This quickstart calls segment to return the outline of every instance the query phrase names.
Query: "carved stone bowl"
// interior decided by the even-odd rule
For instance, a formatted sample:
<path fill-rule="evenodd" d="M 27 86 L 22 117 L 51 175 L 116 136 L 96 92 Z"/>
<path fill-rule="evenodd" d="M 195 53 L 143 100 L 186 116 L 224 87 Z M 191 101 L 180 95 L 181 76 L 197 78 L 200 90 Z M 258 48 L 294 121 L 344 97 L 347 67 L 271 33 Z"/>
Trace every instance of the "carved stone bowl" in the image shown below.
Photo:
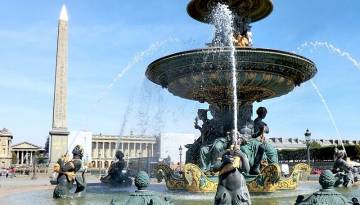
<path fill-rule="evenodd" d="M 230 58 L 231 49 L 227 47 L 223 48 L 211 47 L 207 48 L 187 51 L 173 54 L 159 59 L 151 63 L 147 68 L 146 75 L 151 81 L 167 89 L 176 96 L 201 102 L 218 103 L 229 104 L 232 100 L 232 68 Z M 292 53 L 275 50 L 256 48 L 236 48 L 235 56 L 236 60 L 237 82 L 238 87 L 237 91 L 239 102 L 250 102 L 259 101 L 284 95 L 293 90 L 295 86 L 300 84 L 310 79 L 316 74 L 317 70 L 314 63 L 310 60 L 301 56 Z"/>

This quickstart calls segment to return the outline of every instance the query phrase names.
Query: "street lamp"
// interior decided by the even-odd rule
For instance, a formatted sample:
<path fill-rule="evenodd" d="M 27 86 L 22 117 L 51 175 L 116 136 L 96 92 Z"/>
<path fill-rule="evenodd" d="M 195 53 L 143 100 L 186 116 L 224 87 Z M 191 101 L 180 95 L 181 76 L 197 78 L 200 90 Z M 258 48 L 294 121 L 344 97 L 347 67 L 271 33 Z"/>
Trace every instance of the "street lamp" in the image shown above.
<path fill-rule="evenodd" d="M 307 148 L 307 159 L 309 167 L 310 165 L 310 150 L 311 134 L 309 130 L 310 129 L 307 129 L 304 135 L 305 135 L 305 139 Z"/>
<path fill-rule="evenodd" d="M 182 158 L 182 151 L 183 149 L 181 145 L 180 144 L 179 150 L 179 154 L 180 158 L 179 162 L 180 166 L 180 172 L 181 172 Z"/>

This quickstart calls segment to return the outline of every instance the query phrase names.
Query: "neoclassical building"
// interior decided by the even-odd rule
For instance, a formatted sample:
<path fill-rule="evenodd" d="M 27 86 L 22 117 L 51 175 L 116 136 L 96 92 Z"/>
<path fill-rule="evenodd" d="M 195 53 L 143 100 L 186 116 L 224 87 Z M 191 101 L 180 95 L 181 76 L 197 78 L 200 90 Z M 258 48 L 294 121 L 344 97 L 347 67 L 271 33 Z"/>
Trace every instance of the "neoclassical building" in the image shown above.
<path fill-rule="evenodd" d="M 11 147 L 13 136 L 11 132 L 5 128 L 4 127 L 1 131 L 0 129 L 0 168 L 6 168 L 10 167 L 12 160 Z"/>
<path fill-rule="evenodd" d="M 268 142 L 278 149 L 293 149 L 306 148 L 306 143 L 305 139 L 296 138 L 278 137 L 271 137 L 266 141 Z M 313 139 L 310 141 L 314 142 L 313 141 L 318 143 L 322 146 L 336 146 L 341 145 L 341 141 L 336 139 Z M 346 145 L 360 145 L 360 140 L 342 140 L 343 144 Z"/>
<path fill-rule="evenodd" d="M 137 159 L 142 158 L 158 158 L 160 152 L 158 144 L 158 136 L 137 136 L 130 134 L 129 136 L 109 135 L 104 135 L 100 133 L 92 136 L 92 167 L 101 168 L 108 168 L 112 161 L 116 160 L 114 157 L 117 149 L 121 150 L 125 156 L 125 160 Z"/>
<path fill-rule="evenodd" d="M 44 149 L 38 146 L 28 142 L 22 142 L 11 146 L 12 153 L 15 160 L 15 162 L 13 162 L 16 167 L 28 166 L 32 166 L 34 159 L 35 156 L 44 152 Z"/>

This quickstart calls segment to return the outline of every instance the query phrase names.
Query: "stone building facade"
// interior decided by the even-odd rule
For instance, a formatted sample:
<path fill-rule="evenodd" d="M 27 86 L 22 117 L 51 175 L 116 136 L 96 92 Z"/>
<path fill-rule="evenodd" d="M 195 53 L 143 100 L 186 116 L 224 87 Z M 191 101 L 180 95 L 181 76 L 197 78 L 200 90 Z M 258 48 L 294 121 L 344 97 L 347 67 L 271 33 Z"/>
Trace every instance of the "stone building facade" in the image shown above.
<path fill-rule="evenodd" d="M 297 138 L 277 137 L 271 137 L 267 139 L 267 142 L 271 144 L 277 149 L 281 150 L 282 149 L 291 149 L 306 148 L 306 143 L 305 139 Z M 336 146 L 341 145 L 341 141 L 336 139 L 313 139 L 310 141 L 319 143 L 322 146 Z M 344 145 L 360 145 L 360 140 L 342 140 Z"/>
<path fill-rule="evenodd" d="M 4 129 L 0 130 L 0 168 L 9 168 L 11 164 L 12 160 L 11 147 L 13 136 L 11 132 L 9 132 L 6 128 L 2 128 Z"/>
<path fill-rule="evenodd" d="M 28 142 L 22 142 L 17 144 L 16 144 L 11 147 L 11 151 L 14 159 L 13 164 L 16 167 L 23 167 L 32 166 L 36 155 L 42 154 L 44 151 L 44 149 L 38 146 Z"/>
<path fill-rule="evenodd" d="M 128 136 L 110 135 L 97 134 L 92 136 L 92 167 L 99 168 L 108 168 L 115 159 L 114 157 L 117 149 L 121 150 L 125 156 L 125 160 L 129 161 L 133 161 L 133 159 L 150 159 L 154 162 L 154 158 L 158 158 L 160 152 L 158 144 L 158 136 L 140 136 L 130 135 Z"/>

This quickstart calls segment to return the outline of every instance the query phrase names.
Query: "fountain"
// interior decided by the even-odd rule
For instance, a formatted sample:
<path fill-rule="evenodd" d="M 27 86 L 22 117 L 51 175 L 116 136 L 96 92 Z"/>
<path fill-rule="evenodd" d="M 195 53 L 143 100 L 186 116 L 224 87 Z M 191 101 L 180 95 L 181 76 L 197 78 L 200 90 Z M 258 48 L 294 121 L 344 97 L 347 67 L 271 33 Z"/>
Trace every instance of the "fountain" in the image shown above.
<path fill-rule="evenodd" d="M 273 8 L 272 0 L 191 0 L 187 8 L 188 14 L 197 21 L 213 24 L 215 28 L 215 35 L 213 41 L 205 48 L 181 52 L 166 56 L 152 62 L 145 71 L 148 79 L 166 89 L 171 93 L 176 96 L 209 104 L 209 110 L 213 118 L 207 119 L 207 110 L 203 111 L 199 110 L 199 116 L 203 122 L 202 127 L 198 126 L 196 121 L 197 128 L 201 130 L 201 136 L 194 144 L 188 145 L 187 159 L 182 178 L 174 178 L 164 166 L 160 165 L 157 169 L 159 173 L 168 173 L 167 182 L 169 189 L 184 189 L 195 192 L 214 192 L 218 183 L 210 175 L 216 175 L 212 168 L 218 163 L 217 158 L 234 142 L 233 138 L 250 140 L 258 130 L 251 118 L 253 103 L 285 95 L 304 82 L 312 78 L 317 72 L 316 66 L 311 60 L 296 54 L 277 50 L 252 47 L 251 23 L 261 20 L 270 14 Z M 281 188 L 286 189 L 291 187 L 286 183 L 294 179 L 285 179 L 279 181 L 280 171 L 278 164 L 275 160 L 262 169 L 261 173 L 253 172 L 246 176 L 250 192 L 272 192 Z M 305 166 L 297 166 L 304 170 L 310 169 Z M 196 181 L 196 177 L 202 177 L 202 182 Z M 262 130 L 256 137 L 264 134 Z M 194 179 L 198 186 L 194 188 Z M 231 138 L 227 133 L 233 133 Z M 258 153 L 252 153 L 255 157 Z M 272 148 L 267 148 L 270 152 Z"/>

